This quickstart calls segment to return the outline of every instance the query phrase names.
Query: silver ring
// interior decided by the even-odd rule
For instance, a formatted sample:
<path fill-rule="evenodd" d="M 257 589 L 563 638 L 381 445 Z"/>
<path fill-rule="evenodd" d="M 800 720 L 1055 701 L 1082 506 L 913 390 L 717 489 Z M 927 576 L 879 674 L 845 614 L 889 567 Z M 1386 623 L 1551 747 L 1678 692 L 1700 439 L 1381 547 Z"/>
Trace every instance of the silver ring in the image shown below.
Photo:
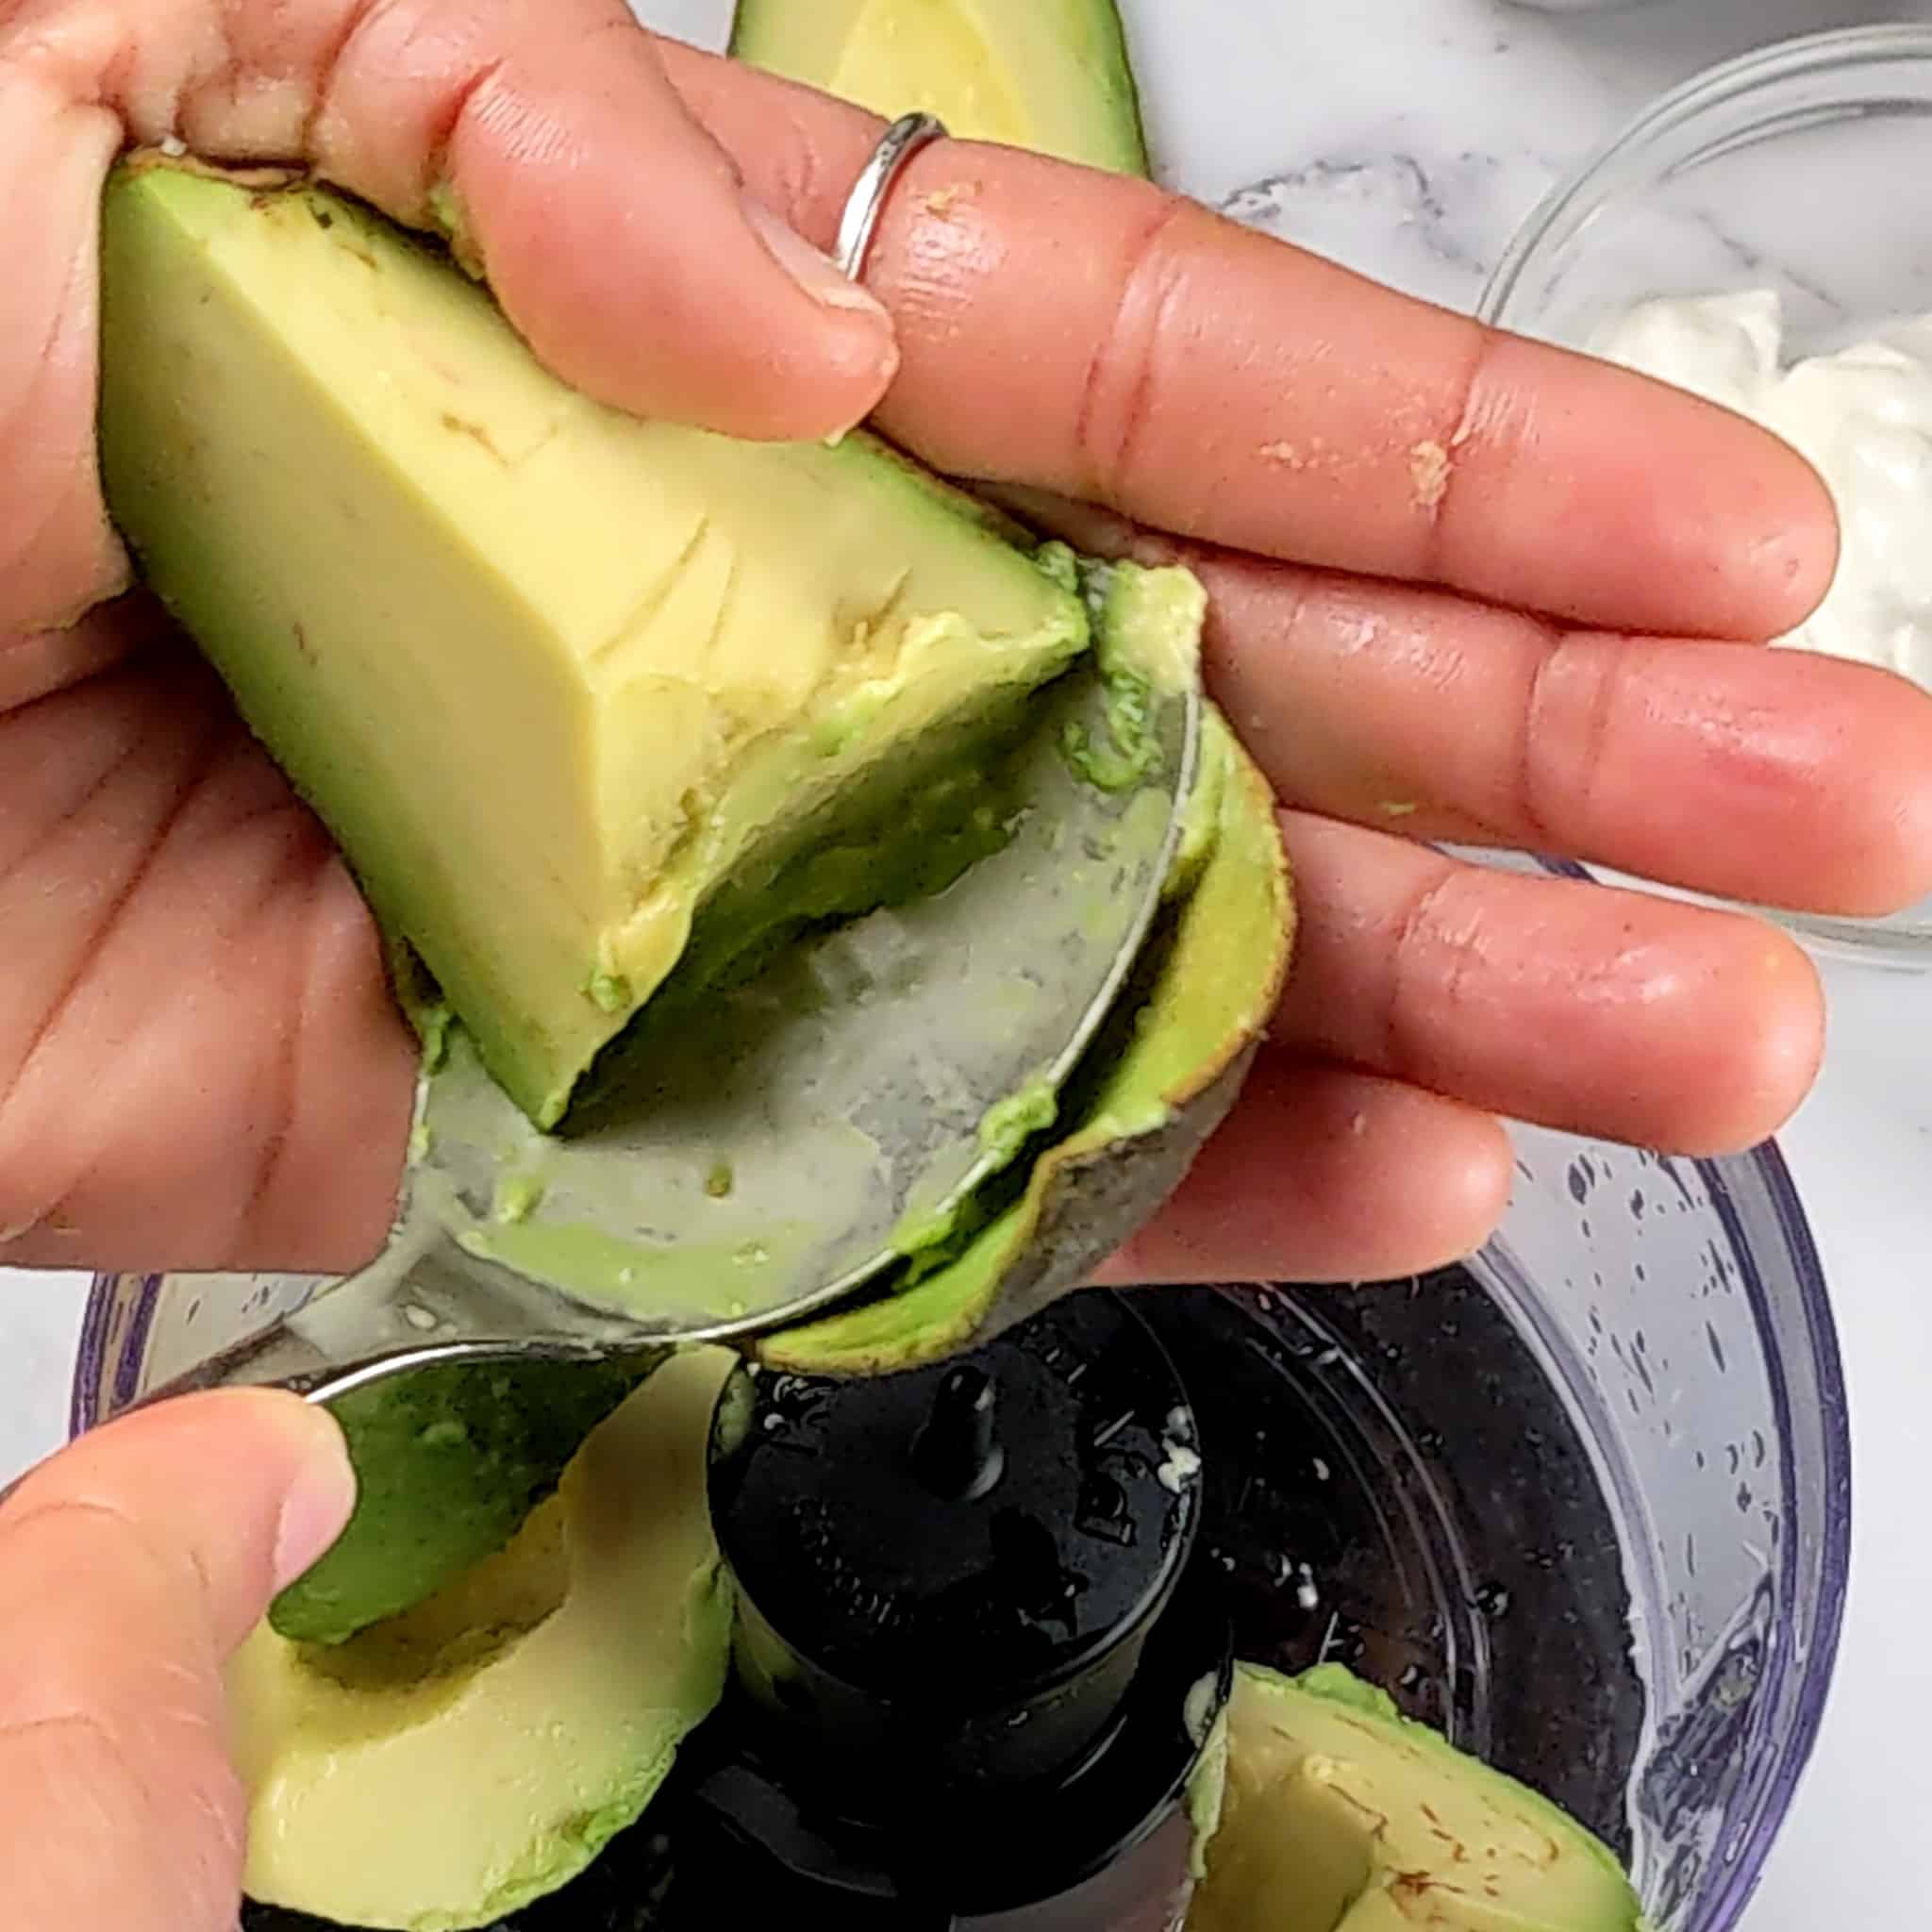
<path fill-rule="evenodd" d="M 918 151 L 930 142 L 948 137 L 944 124 L 928 113 L 912 113 L 899 119 L 887 129 L 856 182 L 841 216 L 834 259 L 838 267 L 850 280 L 858 281 L 888 197 L 900 172 Z"/>

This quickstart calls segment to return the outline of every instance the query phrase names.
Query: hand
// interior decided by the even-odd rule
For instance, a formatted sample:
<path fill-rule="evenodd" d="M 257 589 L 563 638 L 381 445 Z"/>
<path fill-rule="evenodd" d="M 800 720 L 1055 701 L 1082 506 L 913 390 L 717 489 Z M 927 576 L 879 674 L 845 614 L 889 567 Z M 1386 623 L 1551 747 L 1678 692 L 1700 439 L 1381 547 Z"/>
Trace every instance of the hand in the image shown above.
<path fill-rule="evenodd" d="M 70 217 L 35 217 L 61 252 L 17 283 L 15 343 L 0 381 L 29 384 L 6 438 L 69 491 L 44 542 L 99 525 L 85 491 L 90 198 L 124 125 L 225 158 L 300 156 L 408 220 L 441 169 L 462 192 L 504 305 L 560 373 L 611 400 L 752 433 L 805 433 L 883 394 L 881 427 L 940 468 L 1002 490 L 1093 547 L 1189 559 L 1213 590 L 1210 682 L 1276 786 L 1300 885 L 1301 958 L 1246 1099 L 1161 1222 L 1115 1264 L 1115 1278 L 1328 1277 L 1402 1273 L 1467 1253 L 1494 1224 L 1512 1174 L 1499 1112 L 1691 1153 L 1745 1147 L 1780 1124 L 1814 1076 L 1823 1018 L 1817 979 L 1799 949 L 1761 922 L 1581 886 L 1499 876 L 1438 858 L 1419 839 L 1535 846 L 1765 902 L 1864 914 L 1932 890 L 1932 701 L 1885 673 L 1749 644 L 1796 623 L 1824 591 L 1836 551 L 1828 499 L 1798 458 L 1731 416 L 1615 370 L 1479 330 L 1140 184 L 959 142 L 923 152 L 897 186 L 868 272 L 891 318 L 793 306 L 794 335 L 716 329 L 723 303 L 658 309 L 667 289 L 717 289 L 709 224 L 679 210 L 735 193 L 715 157 L 820 248 L 879 128 L 867 114 L 624 27 L 613 5 L 312 7 L 261 13 L 177 0 L 168 20 L 97 0 L 41 14 L 108 23 L 22 91 L 20 54 L 0 42 L 0 172 L 59 181 Z M 367 1259 L 387 1228 L 407 1126 L 411 1059 L 360 905 L 319 837 L 178 648 L 118 661 L 138 624 L 132 607 L 0 653 L 0 928 L 27 939 L 0 1000 L 0 1258 L 52 1264 L 345 1269 Z M 44 622 L 87 582 L 28 562 L 14 568 L 16 624 Z M 659 148 L 676 158 L 647 220 L 621 223 Z M 744 251 L 729 258 L 774 316 L 792 298 Z M 68 385 L 33 390 L 33 354 L 52 340 Z M 756 375 L 772 340 L 798 344 L 775 375 Z"/>
<path fill-rule="evenodd" d="M 326 1412 L 276 1393 L 226 1391 L 146 1409 L 91 1434 L 30 1474 L 0 1506 L 0 1872 L 6 1874 L 6 1923 L 24 1927 L 113 1928 L 113 1932 L 233 1932 L 241 1892 L 245 1796 L 225 1750 L 221 1666 L 264 1614 L 275 1592 L 308 1568 L 341 1531 L 355 1489 L 340 1433 Z"/>

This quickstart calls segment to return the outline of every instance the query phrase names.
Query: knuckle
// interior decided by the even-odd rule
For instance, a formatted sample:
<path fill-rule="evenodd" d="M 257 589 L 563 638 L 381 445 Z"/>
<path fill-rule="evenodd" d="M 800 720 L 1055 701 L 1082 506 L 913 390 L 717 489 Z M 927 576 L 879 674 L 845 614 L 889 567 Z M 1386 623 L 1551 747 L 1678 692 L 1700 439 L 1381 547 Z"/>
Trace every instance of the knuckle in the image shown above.
<path fill-rule="evenodd" d="M 1430 1042 L 1441 1031 L 1444 1015 L 1454 1015 L 1463 1004 L 1470 975 L 1480 966 L 1482 939 L 1479 921 L 1463 887 L 1464 874 L 1446 859 L 1424 874 L 1400 908 L 1395 921 L 1388 997 L 1382 1031 L 1384 1070 L 1399 1077 L 1425 1078 L 1434 1058 Z"/>
<path fill-rule="evenodd" d="M 1514 782 L 1514 815 L 1531 838 L 1543 842 L 1556 837 L 1559 824 L 1574 815 L 1574 804 L 1579 785 L 1588 790 L 1589 774 L 1569 753 L 1574 738 L 1575 657 L 1569 637 L 1552 637 L 1531 665 L 1519 713 Z"/>
<path fill-rule="evenodd" d="M 1515 785 L 1517 815 L 1530 837 L 1548 847 L 1591 842 L 1602 778 L 1610 758 L 1614 722 L 1630 666 L 1626 656 L 1597 638 L 1581 634 L 1551 632 L 1532 669 L 1521 714 Z"/>
<path fill-rule="evenodd" d="M 1075 455 L 1085 476 L 1085 494 L 1112 507 L 1130 495 L 1137 450 L 1157 407 L 1163 342 L 1163 324 L 1181 286 L 1185 268 L 1174 236 L 1187 204 L 1161 194 L 1127 240 L 1112 279 L 1108 311 L 1089 357 L 1081 385 L 1074 437 Z"/>
<path fill-rule="evenodd" d="M 1496 337 L 1473 324 L 1469 347 L 1449 384 L 1435 434 L 1413 444 L 1408 453 L 1413 505 L 1421 525 L 1419 576 L 1437 582 L 1453 575 L 1454 549 L 1459 541 L 1459 512 L 1465 492 L 1465 456 L 1470 446 L 1482 441 L 1487 415 L 1486 399 Z"/>

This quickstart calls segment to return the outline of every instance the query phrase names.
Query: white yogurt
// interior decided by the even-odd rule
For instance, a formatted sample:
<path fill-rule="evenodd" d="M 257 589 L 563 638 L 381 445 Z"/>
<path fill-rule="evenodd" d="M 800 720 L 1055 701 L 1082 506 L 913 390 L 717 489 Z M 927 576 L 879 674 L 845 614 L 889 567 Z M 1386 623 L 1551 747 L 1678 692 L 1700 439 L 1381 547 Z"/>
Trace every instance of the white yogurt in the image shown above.
<path fill-rule="evenodd" d="M 1834 354 L 1784 363 L 1782 307 L 1775 292 L 1767 291 L 1644 303 L 1599 330 L 1589 344 L 1593 352 L 1750 416 L 1794 446 L 1821 475 L 1836 501 L 1840 526 L 1840 558 L 1834 583 L 1817 613 L 1778 642 L 1880 665 L 1932 690 L 1932 315 L 1883 327 L 1871 340 Z"/>

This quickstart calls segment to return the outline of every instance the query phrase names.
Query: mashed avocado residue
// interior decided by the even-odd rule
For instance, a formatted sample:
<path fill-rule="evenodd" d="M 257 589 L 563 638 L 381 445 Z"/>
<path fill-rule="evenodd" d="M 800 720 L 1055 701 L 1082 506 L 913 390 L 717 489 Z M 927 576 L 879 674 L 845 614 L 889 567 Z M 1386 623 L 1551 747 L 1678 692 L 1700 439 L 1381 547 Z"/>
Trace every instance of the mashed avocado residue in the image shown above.
<path fill-rule="evenodd" d="M 1015 1159 L 1031 1138 L 1052 1126 L 1058 1116 L 1058 1098 L 1052 1086 L 1043 1080 L 993 1105 L 982 1119 L 979 1128 L 980 1148 L 1003 1167 Z"/>
<path fill-rule="evenodd" d="M 1162 749 L 1151 727 L 1153 706 L 1150 681 L 1126 667 L 1103 661 L 1108 743 L 1097 744 L 1081 723 L 1070 720 L 1063 734 L 1063 748 L 1071 768 L 1086 782 L 1105 791 L 1119 792 L 1131 789 L 1159 766 Z"/>

